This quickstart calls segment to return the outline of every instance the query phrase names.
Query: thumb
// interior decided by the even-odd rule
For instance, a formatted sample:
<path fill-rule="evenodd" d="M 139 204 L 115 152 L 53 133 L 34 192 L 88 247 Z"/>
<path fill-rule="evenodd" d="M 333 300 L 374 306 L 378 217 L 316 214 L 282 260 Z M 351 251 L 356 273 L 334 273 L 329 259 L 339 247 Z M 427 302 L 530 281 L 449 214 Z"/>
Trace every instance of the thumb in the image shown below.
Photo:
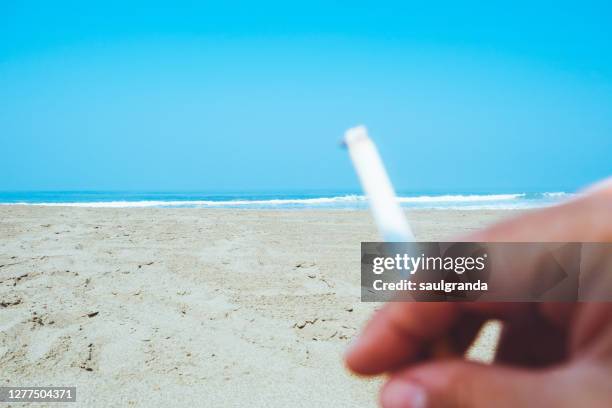
<path fill-rule="evenodd" d="M 548 406 L 565 406 L 569 401 L 559 401 L 557 396 L 564 377 L 552 370 L 530 371 L 515 368 L 483 365 L 459 360 L 434 362 L 425 364 L 394 373 L 381 392 L 381 405 L 385 408 L 427 408 L 450 407 L 487 407 Z"/>

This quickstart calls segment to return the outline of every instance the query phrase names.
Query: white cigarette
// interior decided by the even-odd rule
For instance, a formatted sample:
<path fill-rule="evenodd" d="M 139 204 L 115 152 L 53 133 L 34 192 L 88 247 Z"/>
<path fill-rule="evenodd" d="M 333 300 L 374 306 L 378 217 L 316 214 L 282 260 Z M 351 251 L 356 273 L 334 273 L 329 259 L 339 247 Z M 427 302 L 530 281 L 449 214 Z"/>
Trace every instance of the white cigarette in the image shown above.
<path fill-rule="evenodd" d="M 348 147 L 349 153 L 363 189 L 369 201 L 372 213 L 380 234 L 385 241 L 392 242 L 411 242 L 415 240 L 405 215 L 400 206 L 391 183 L 375 145 L 368 136 L 365 126 L 359 126 L 347 130 L 344 139 L 344 143 Z"/>

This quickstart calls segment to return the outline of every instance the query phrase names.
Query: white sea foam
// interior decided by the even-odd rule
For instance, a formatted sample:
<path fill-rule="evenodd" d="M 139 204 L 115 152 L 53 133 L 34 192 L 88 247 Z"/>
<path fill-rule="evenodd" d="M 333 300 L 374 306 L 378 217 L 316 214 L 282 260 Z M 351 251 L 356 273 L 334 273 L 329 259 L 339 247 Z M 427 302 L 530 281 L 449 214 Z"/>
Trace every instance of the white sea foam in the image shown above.
<path fill-rule="evenodd" d="M 367 205 L 366 198 L 361 195 L 344 195 L 331 197 L 261 199 L 205 200 L 128 200 L 77 202 L 24 202 L 0 203 L 0 205 L 25 205 L 107 208 L 188 207 L 218 208 L 363 208 Z M 483 209 L 519 209 L 540 207 L 554 204 L 572 196 L 572 194 L 561 192 L 547 192 L 538 194 L 535 198 L 524 193 L 506 194 L 431 195 L 411 196 L 400 196 L 398 199 L 403 206 L 409 208 L 478 210 Z"/>
<path fill-rule="evenodd" d="M 560 197 L 571 196 L 572 194 L 564 192 L 547 192 L 543 193 L 544 198 L 545 197 L 549 197 L 553 198 Z"/>
<path fill-rule="evenodd" d="M 472 194 L 474 195 L 451 195 L 429 196 L 405 197 L 399 197 L 398 200 L 402 203 L 430 203 L 453 202 L 480 202 L 501 201 L 516 200 L 525 197 L 524 193 L 519 194 L 502 194 L 480 195 Z"/>
<path fill-rule="evenodd" d="M 25 202 L 7 203 L 0 203 L 1 204 L 51 206 L 86 207 L 103 208 L 155 207 L 191 207 L 195 206 L 208 207 L 228 207 L 251 206 L 272 206 L 295 205 L 313 205 L 355 202 L 365 201 L 365 197 L 354 195 L 348 195 L 344 196 L 296 199 L 243 200 L 172 200 L 168 201 L 162 200 L 122 201 L 71 202 L 52 202 L 30 203 Z"/>

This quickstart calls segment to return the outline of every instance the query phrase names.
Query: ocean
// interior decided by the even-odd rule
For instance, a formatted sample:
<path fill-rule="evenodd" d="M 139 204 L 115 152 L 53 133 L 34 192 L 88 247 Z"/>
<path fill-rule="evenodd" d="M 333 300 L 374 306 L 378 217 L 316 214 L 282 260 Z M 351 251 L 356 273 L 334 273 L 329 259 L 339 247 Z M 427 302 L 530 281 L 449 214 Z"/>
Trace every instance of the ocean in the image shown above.
<path fill-rule="evenodd" d="M 190 192 L 120 192 L 98 191 L 70 191 L 46 192 L 0 192 L 0 205 L 16 204 L 29 205 L 113 208 L 143 207 L 176 208 L 298 209 L 362 209 L 367 207 L 367 201 L 363 195 L 349 192 L 303 193 L 221 193 L 217 194 Z M 455 194 L 424 194 L 399 192 L 398 196 L 402 207 L 416 209 L 455 209 L 470 210 L 493 209 L 526 209 L 550 206 L 571 198 L 572 193 L 564 192 L 548 192 L 530 193 L 522 192 L 498 194 L 471 193 Z"/>

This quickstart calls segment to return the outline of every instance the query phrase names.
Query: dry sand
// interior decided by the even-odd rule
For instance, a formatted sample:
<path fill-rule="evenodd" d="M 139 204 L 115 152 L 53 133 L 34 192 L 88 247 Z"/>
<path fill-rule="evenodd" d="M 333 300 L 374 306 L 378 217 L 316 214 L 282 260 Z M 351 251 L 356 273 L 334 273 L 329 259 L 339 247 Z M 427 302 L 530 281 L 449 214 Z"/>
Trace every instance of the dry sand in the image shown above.
<path fill-rule="evenodd" d="M 366 380 L 350 375 L 342 366 L 341 353 L 377 305 L 359 302 L 359 242 L 378 239 L 369 214 L 364 211 L 296 211 L 173 209 L 97 209 L 54 207 L 0 206 L 0 379 L 5 386 L 77 386 L 77 403 L 66 406 L 135 406 L 152 407 L 179 406 L 356 407 L 375 406 L 379 380 Z M 410 216 L 418 240 L 442 240 L 479 228 L 509 214 L 505 211 L 435 211 L 411 211 Z"/>

